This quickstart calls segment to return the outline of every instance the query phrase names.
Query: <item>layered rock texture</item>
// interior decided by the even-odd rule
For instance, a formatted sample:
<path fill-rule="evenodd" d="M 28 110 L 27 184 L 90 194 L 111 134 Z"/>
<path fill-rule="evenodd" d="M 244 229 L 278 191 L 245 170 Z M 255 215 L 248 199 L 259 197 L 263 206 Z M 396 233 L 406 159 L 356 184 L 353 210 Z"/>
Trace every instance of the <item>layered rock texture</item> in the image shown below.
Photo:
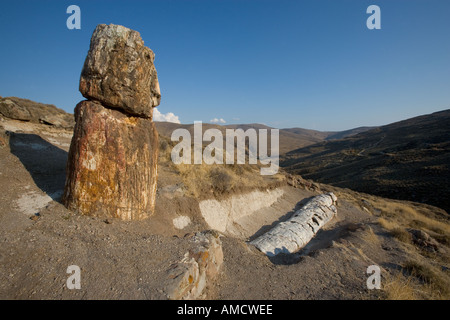
<path fill-rule="evenodd" d="M 138 220 L 147 218 L 154 212 L 157 180 L 158 134 L 151 118 L 153 108 L 160 103 L 160 94 L 156 71 L 153 63 L 155 54 L 145 46 L 138 32 L 116 25 L 99 25 L 93 33 L 89 52 L 84 65 L 80 80 L 80 91 L 89 100 L 80 102 L 75 109 L 75 127 L 67 164 L 67 175 L 63 201 L 69 209 L 88 215 L 115 217 L 125 220 Z"/>
<path fill-rule="evenodd" d="M 315 235 L 322 227 L 326 224 L 338 213 L 335 205 L 337 200 L 336 196 L 332 192 L 314 197 L 310 200 L 300 209 L 295 212 L 287 221 L 280 223 L 270 231 L 250 242 L 253 245 L 268 256 L 272 257 L 280 253 L 288 254 L 293 253 L 304 247 Z"/>
<path fill-rule="evenodd" d="M 165 292 L 167 297 L 172 300 L 190 300 L 199 298 L 208 283 L 214 281 L 220 270 L 223 263 L 223 256 L 222 243 L 216 231 L 209 230 L 202 232 L 196 233 L 193 237 L 188 240 L 194 245 L 185 255 L 183 260 L 170 266 L 168 272 L 168 276 L 166 280 Z"/>

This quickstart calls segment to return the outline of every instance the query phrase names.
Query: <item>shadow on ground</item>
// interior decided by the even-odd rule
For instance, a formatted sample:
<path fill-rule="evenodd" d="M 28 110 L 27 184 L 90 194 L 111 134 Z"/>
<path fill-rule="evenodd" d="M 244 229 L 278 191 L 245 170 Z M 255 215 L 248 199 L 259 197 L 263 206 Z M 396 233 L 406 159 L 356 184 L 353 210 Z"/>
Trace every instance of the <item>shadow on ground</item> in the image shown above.
<path fill-rule="evenodd" d="M 354 224 L 344 224 L 338 225 L 331 229 L 326 230 L 322 229 L 318 231 L 316 235 L 311 239 L 309 243 L 297 252 L 289 253 L 280 253 L 272 257 L 269 257 L 269 259 L 273 264 L 280 265 L 288 265 L 295 264 L 299 262 L 306 256 L 314 256 L 318 252 L 323 249 L 329 248 L 333 243 L 333 241 L 336 241 L 344 237 L 348 236 L 349 230 Z"/>
<path fill-rule="evenodd" d="M 64 189 L 65 179 L 65 171 L 68 154 L 67 152 L 57 147 L 35 134 L 19 133 L 14 133 L 10 132 L 10 152 L 18 158 L 30 174 L 36 185 L 38 187 L 55 201 L 60 201 Z"/>

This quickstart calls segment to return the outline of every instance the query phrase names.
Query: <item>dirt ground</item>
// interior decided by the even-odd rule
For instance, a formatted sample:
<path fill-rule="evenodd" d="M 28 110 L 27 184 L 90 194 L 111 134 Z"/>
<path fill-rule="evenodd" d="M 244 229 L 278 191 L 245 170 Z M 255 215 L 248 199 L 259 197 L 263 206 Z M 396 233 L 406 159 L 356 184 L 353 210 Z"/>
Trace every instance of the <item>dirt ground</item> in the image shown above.
<path fill-rule="evenodd" d="M 72 132 L 43 125 L 2 120 L 0 127 L 9 132 L 9 146 L 0 147 L 0 299 L 166 299 L 164 284 L 169 267 L 182 259 L 189 247 L 184 235 L 209 228 L 199 213 L 198 201 L 173 188 L 179 181 L 175 173 L 161 169 L 159 177 L 156 214 L 147 220 L 130 222 L 77 215 L 69 211 L 59 202 L 64 187 L 66 159 Z M 224 261 L 220 275 L 206 286 L 202 299 L 264 299 L 384 299 L 383 290 L 367 290 L 367 267 L 375 264 L 381 267 L 383 278 L 397 269 L 407 254 L 402 245 L 377 224 L 374 215 L 351 202 L 338 200 L 338 216 L 323 229 L 309 245 L 298 253 L 269 258 L 246 243 L 246 239 L 222 235 Z M 271 207 L 272 212 L 278 212 L 278 222 L 287 219 L 301 201 L 318 193 L 285 186 L 284 196 Z M 66 285 L 69 275 L 66 268 L 75 264 L 81 268 L 81 289 L 69 290 Z M 182 215 L 190 217 L 191 223 L 181 230 L 174 227 L 173 219 Z M 261 233 L 271 225 L 268 220 L 261 219 L 258 226 L 251 226 Z"/>

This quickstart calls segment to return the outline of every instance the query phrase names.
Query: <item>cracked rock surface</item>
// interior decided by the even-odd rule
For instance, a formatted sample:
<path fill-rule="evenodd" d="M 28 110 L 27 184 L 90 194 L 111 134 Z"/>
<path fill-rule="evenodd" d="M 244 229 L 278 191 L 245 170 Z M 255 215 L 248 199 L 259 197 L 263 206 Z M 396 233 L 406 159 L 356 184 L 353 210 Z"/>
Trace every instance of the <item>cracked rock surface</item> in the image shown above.
<path fill-rule="evenodd" d="M 159 105 L 161 97 L 157 74 L 154 64 L 155 54 L 150 48 L 146 47 L 138 32 L 119 25 L 111 25 L 99 24 L 92 35 L 89 51 L 82 70 L 79 87 L 80 91 L 85 98 L 98 101 L 105 106 L 122 110 L 130 115 L 148 118 L 152 118 L 152 108 Z"/>
<path fill-rule="evenodd" d="M 295 212 L 291 218 L 286 221 L 279 224 L 273 229 L 254 240 L 249 242 L 268 256 L 274 256 L 280 253 L 292 253 L 304 247 L 314 236 L 319 230 L 323 226 L 327 223 L 337 214 L 337 210 L 335 206 L 337 199 L 332 192 L 320 195 L 315 197 L 306 203 L 302 208 Z"/>

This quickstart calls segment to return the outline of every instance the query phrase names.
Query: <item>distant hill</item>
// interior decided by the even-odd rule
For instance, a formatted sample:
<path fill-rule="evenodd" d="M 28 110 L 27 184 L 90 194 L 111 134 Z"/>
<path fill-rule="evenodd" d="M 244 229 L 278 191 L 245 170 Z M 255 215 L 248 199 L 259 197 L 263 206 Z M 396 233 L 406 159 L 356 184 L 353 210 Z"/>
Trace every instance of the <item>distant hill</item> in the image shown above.
<path fill-rule="evenodd" d="M 330 133 L 313 130 L 298 128 L 289 128 L 287 129 L 280 129 L 280 154 L 283 154 L 297 148 L 301 148 L 310 145 L 323 141 Z"/>
<path fill-rule="evenodd" d="M 279 151 L 281 155 L 293 150 L 311 145 L 327 140 L 344 138 L 369 129 L 371 127 L 362 127 L 340 132 L 325 132 L 300 128 L 295 128 L 279 129 Z M 203 123 L 203 130 L 214 128 L 221 130 L 225 136 L 225 129 L 237 129 L 239 128 L 245 130 L 252 128 L 256 130 L 263 129 L 269 130 L 274 128 L 261 124 L 246 124 L 226 125 L 222 125 Z M 178 128 L 184 128 L 190 131 L 191 135 L 193 134 L 193 124 L 180 124 L 165 122 L 155 122 L 158 132 L 163 136 L 170 138 L 173 131 Z"/>
<path fill-rule="evenodd" d="M 376 128 L 339 140 L 324 141 L 288 152 L 281 158 L 280 165 L 290 172 L 299 174 L 306 178 L 362 192 L 370 193 L 390 198 L 410 200 L 436 205 L 450 212 L 450 199 L 448 195 L 450 190 L 450 109 L 430 114 L 413 118 Z"/>
<path fill-rule="evenodd" d="M 357 134 L 360 133 L 373 129 L 377 128 L 375 127 L 360 127 L 352 129 L 338 132 L 336 132 L 330 133 L 326 138 L 325 140 L 334 140 L 343 139 Z"/>

